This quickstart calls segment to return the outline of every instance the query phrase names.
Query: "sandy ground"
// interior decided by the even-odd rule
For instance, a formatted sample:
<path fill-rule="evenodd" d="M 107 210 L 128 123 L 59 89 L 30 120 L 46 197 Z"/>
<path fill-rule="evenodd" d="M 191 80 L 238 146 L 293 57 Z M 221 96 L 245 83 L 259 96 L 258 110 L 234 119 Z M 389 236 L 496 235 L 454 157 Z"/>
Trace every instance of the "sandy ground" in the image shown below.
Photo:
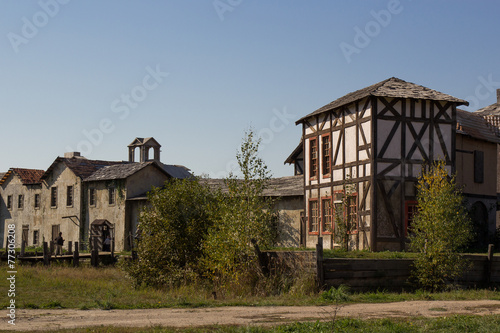
<path fill-rule="evenodd" d="M 9 325 L 6 318 L 0 325 L 0 330 L 11 330 L 20 331 L 66 329 L 96 326 L 108 326 L 149 327 L 161 325 L 167 327 L 186 327 L 216 325 L 265 325 L 301 321 L 330 320 L 335 317 L 370 318 L 403 317 L 438 317 L 456 314 L 468 314 L 481 315 L 500 314 L 500 301 L 480 300 L 482 301 L 418 301 L 393 303 L 359 304 L 344 305 L 340 307 L 330 306 L 316 307 L 312 306 L 302 307 L 232 307 L 182 309 L 94 310 L 60 309 L 41 310 L 37 309 L 16 310 L 16 326 Z"/>

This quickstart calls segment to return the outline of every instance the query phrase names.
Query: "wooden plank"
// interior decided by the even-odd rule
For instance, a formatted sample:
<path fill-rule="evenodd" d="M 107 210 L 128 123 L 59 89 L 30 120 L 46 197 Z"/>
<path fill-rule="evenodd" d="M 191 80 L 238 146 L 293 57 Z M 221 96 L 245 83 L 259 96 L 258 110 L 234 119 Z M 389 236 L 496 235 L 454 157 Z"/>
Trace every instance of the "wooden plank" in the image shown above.
<path fill-rule="evenodd" d="M 401 277 L 408 278 L 411 274 L 410 268 L 405 270 L 382 270 L 360 271 L 324 271 L 324 279 L 352 279 L 365 278 L 384 279 L 396 277 Z"/>

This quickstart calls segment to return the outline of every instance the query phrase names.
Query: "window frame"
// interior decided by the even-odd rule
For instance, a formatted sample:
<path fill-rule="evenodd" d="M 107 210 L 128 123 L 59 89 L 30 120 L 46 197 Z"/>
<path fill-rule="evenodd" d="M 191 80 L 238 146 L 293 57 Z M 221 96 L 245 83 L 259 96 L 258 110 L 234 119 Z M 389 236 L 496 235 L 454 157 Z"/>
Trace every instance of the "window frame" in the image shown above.
<path fill-rule="evenodd" d="M 23 194 L 19 194 L 18 197 L 18 204 L 17 206 L 18 210 L 23 210 L 24 208 L 24 196 Z"/>
<path fill-rule="evenodd" d="M 13 195 L 7 195 L 7 208 L 8 210 L 12 210 L 13 208 Z"/>
<path fill-rule="evenodd" d="M 73 207 L 74 203 L 74 188 L 72 185 L 68 185 L 67 187 L 66 196 L 66 207 Z"/>
<path fill-rule="evenodd" d="M 309 178 L 312 180 L 317 180 L 318 178 L 319 168 L 318 159 L 319 161 L 318 143 L 318 139 L 315 137 L 309 139 Z"/>
<path fill-rule="evenodd" d="M 315 198 L 313 199 L 309 199 L 308 206 L 308 231 L 310 235 L 318 235 L 319 233 L 320 224 L 319 205 L 318 200 L 319 199 Z M 317 222 L 313 223 L 313 203 L 316 207 L 315 211 L 315 215 L 316 221 Z M 313 226 L 316 226 L 315 230 L 313 230 Z"/>
<path fill-rule="evenodd" d="M 57 208 L 58 198 L 58 190 L 57 186 L 52 186 L 50 192 L 50 207 L 53 208 Z"/>
<path fill-rule="evenodd" d="M 116 204 L 116 188 L 114 187 L 109 187 L 108 190 L 108 202 L 109 206 L 112 206 Z"/>
<path fill-rule="evenodd" d="M 327 197 L 322 197 L 321 200 L 321 210 L 320 221 L 322 234 L 333 234 L 334 232 L 334 209 L 333 198 L 334 197 L 331 196 Z M 326 215 L 325 203 L 329 202 L 327 203 L 329 203 L 330 207 L 329 206 L 330 214 Z M 331 229 L 329 230 L 328 231 L 327 225 L 329 225 Z M 328 218 L 331 221 L 327 222 Z"/>
<path fill-rule="evenodd" d="M 94 187 L 90 187 L 92 188 L 89 188 L 89 206 L 92 207 L 96 207 L 97 200 L 96 199 L 96 189 Z"/>
<path fill-rule="evenodd" d="M 34 231 L 33 229 L 33 245 L 38 245 L 40 240 L 40 233 L 39 229 L 35 229 Z"/>
<path fill-rule="evenodd" d="M 359 229 L 358 212 L 358 194 L 357 192 L 349 194 L 346 198 L 346 222 L 348 225 L 348 234 L 357 234 Z M 350 218 L 354 216 L 355 220 L 355 222 L 354 220 L 355 227 L 351 229 L 351 226 L 353 223 Z M 353 215 L 351 208 L 354 207 L 355 209 Z M 351 200 L 353 200 L 355 204 L 351 204 Z"/>
<path fill-rule="evenodd" d="M 322 177 L 325 178 L 331 178 L 332 168 L 332 145 L 330 132 L 321 136 L 321 161 Z M 328 147 L 328 149 L 325 149 L 324 144 L 325 146 L 325 139 L 327 139 Z M 328 168 L 328 172 L 325 171 L 326 167 Z"/>
<path fill-rule="evenodd" d="M 40 209 L 41 207 L 41 194 L 39 193 L 35 193 L 34 196 L 34 209 Z"/>
<path fill-rule="evenodd" d="M 411 232 L 411 222 L 413 222 L 414 216 L 416 212 L 417 210 L 418 212 L 418 201 L 416 200 L 405 200 L 405 237 L 407 237 L 409 233 L 409 229 Z M 411 220 L 410 217 L 410 213 L 411 215 Z"/>

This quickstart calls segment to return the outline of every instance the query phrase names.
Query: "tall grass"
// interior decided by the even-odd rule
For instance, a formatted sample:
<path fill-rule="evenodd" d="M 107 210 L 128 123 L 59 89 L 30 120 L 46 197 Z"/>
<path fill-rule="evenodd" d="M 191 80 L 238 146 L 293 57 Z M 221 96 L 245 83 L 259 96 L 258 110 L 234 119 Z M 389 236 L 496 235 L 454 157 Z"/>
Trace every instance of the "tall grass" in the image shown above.
<path fill-rule="evenodd" d="M 189 285 L 183 285 L 174 289 L 135 288 L 122 270 L 114 267 L 104 267 L 96 268 L 88 267 L 74 268 L 62 266 L 24 266 L 20 265 L 16 277 L 16 305 L 20 308 L 132 309 L 139 308 L 184 307 L 198 307 L 240 305 L 264 306 L 273 305 L 325 305 L 343 303 L 392 302 L 418 300 L 461 300 L 484 299 L 500 300 L 500 292 L 486 289 L 456 290 L 438 293 L 433 293 L 420 291 L 414 292 L 390 293 L 382 290 L 374 292 L 360 293 L 351 292 L 348 288 L 336 288 L 325 293 L 318 293 L 315 289 L 314 275 L 304 274 L 298 270 L 293 274 L 249 275 L 238 281 L 234 281 L 223 289 L 217 289 L 212 285 L 203 281 Z M 0 279 L 5 281 L 7 277 L 7 266 L 0 264 Z M 0 286 L 0 295 L 7 295 L 7 284 L 3 282 Z M 6 296 L 0 299 L 0 307 L 5 309 L 9 300 Z"/>

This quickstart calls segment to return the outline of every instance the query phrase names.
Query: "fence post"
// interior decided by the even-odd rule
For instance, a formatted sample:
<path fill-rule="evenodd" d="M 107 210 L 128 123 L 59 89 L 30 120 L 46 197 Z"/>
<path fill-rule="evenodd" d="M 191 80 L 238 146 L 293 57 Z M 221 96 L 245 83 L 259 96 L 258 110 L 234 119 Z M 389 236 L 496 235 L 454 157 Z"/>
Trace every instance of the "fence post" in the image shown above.
<path fill-rule="evenodd" d="M 54 250 L 55 246 L 54 245 L 54 241 L 50 241 L 50 255 L 52 256 L 54 254 Z"/>
<path fill-rule="evenodd" d="M 73 246 L 72 241 L 68 241 L 68 250 L 67 254 L 70 255 L 74 254 L 73 253 Z"/>
<path fill-rule="evenodd" d="M 489 284 L 491 280 L 492 268 L 493 257 L 494 251 L 494 246 L 493 244 L 489 244 L 488 249 L 487 261 L 486 278 L 486 283 Z"/>
<path fill-rule="evenodd" d="M 27 241 L 23 240 L 21 242 L 21 248 L 20 257 L 24 257 L 25 253 L 25 250 L 26 242 Z"/>
<path fill-rule="evenodd" d="M 93 242 L 93 249 L 91 253 L 91 262 L 92 266 L 97 267 L 98 265 L 98 250 L 97 237 L 94 237 Z"/>
<path fill-rule="evenodd" d="M 44 241 L 43 244 L 43 261 L 45 266 L 48 266 L 50 261 L 50 255 L 48 246 L 47 242 Z"/>
<path fill-rule="evenodd" d="M 317 276 L 318 286 L 320 290 L 323 288 L 324 284 L 323 263 L 323 239 L 322 237 L 318 237 L 318 242 L 316 246 L 316 256 Z"/>
<path fill-rule="evenodd" d="M 110 248 L 111 254 L 111 258 L 114 259 L 114 249 L 115 245 L 114 238 L 115 237 L 111 238 Z"/>
<path fill-rule="evenodd" d="M 75 242 L 75 251 L 73 253 L 73 267 L 78 267 L 79 265 L 79 255 L 78 242 Z"/>

